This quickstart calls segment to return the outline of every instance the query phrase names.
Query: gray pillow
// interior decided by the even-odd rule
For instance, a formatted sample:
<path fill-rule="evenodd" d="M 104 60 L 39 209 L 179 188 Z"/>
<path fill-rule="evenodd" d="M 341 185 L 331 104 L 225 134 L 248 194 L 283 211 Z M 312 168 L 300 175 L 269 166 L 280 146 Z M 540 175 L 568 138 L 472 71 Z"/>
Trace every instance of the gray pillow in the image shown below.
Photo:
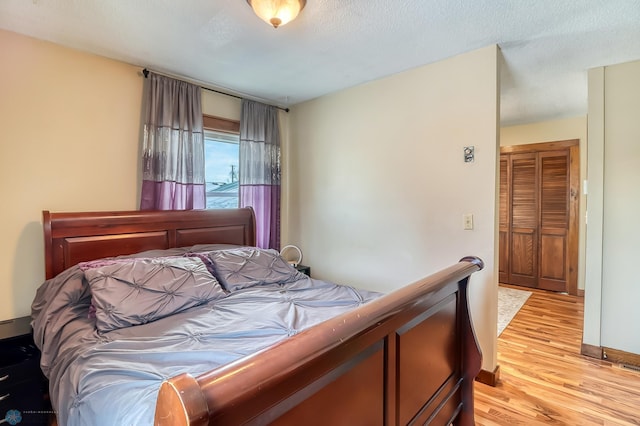
<path fill-rule="evenodd" d="M 200 259 L 196 257 L 166 257 L 162 258 L 144 258 L 86 263 L 81 266 L 91 289 L 92 301 L 96 311 L 96 326 L 99 331 L 106 332 L 116 329 L 147 323 L 226 296 L 225 292 Z"/>
<path fill-rule="evenodd" d="M 287 283 L 306 278 L 307 276 L 299 272 L 279 255 L 278 251 L 270 249 L 262 249 L 252 247 L 215 251 L 208 253 L 213 264 L 215 276 L 227 291 L 234 291 L 251 286 L 278 283 Z"/>

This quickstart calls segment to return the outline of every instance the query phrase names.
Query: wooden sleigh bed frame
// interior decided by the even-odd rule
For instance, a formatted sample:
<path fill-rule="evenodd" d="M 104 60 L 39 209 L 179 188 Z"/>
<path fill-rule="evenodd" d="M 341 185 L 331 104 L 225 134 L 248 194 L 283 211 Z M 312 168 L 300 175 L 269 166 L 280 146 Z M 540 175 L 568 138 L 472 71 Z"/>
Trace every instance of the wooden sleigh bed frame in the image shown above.
<path fill-rule="evenodd" d="M 469 425 L 474 423 L 473 382 L 481 367 L 481 355 L 471 323 L 467 298 L 467 287 L 470 275 L 483 267 L 482 260 L 466 256 L 460 262 L 351 311 L 312 327 L 271 347 L 196 377 L 183 374 L 165 381 L 159 391 L 155 415 L 155 425 L 229 425 L 252 424 L 309 425 L 362 425 L 451 424 Z M 255 221 L 252 209 L 155 212 L 142 211 L 77 213 L 43 213 L 46 277 L 50 278 L 78 262 L 148 250 L 216 243 L 255 245 Z"/>

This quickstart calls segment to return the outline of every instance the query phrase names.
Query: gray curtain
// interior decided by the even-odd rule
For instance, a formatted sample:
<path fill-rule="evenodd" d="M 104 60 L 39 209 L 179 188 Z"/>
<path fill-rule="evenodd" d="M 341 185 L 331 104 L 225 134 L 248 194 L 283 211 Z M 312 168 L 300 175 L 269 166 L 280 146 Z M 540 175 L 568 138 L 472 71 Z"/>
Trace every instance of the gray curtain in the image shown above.
<path fill-rule="evenodd" d="M 195 85 L 153 73 L 148 73 L 145 102 L 146 111 L 143 133 L 143 177 L 140 210 L 181 210 L 205 208 L 205 175 L 203 125 L 201 101 L 201 88 Z"/>
<path fill-rule="evenodd" d="M 240 121 L 240 205 L 253 207 L 256 217 L 257 246 L 263 248 L 271 248 L 279 250 L 280 240 L 280 137 L 277 108 L 254 101 L 243 100 Z"/>

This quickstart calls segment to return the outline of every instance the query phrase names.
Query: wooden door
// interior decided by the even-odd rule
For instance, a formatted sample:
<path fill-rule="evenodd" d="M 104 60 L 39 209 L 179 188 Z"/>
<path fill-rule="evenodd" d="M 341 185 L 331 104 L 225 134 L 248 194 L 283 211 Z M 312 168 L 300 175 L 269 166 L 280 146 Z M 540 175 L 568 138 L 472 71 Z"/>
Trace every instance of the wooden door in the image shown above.
<path fill-rule="evenodd" d="M 569 178 L 569 154 L 567 150 L 538 153 L 538 158 L 540 182 L 540 216 L 539 223 L 540 241 L 538 288 L 555 291 L 567 291 L 567 274 L 569 270 L 568 259 L 569 200 L 570 195 Z"/>
<path fill-rule="evenodd" d="M 509 161 L 511 180 L 510 191 L 511 195 L 510 242 L 510 256 L 509 283 L 531 287 L 538 287 L 538 217 L 539 195 L 537 153 L 532 153 L 510 155 Z"/>
<path fill-rule="evenodd" d="M 577 161 L 578 141 L 557 142 L 501 148 L 500 167 L 499 249 L 499 278 L 501 282 L 555 291 L 577 294 L 577 211 L 577 190 L 579 170 Z"/>
<path fill-rule="evenodd" d="M 505 283 L 509 283 L 509 263 L 510 259 L 509 255 L 510 251 L 510 209 L 511 201 L 510 192 L 509 155 L 500 154 L 499 187 L 499 248 L 498 252 L 499 262 L 499 281 Z"/>

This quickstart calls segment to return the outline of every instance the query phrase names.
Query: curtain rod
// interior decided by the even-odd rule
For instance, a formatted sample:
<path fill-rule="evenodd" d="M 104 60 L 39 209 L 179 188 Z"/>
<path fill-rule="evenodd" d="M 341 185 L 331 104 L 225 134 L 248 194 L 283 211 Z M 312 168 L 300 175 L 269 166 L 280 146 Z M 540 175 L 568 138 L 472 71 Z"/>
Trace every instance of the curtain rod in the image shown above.
<path fill-rule="evenodd" d="M 202 89 L 213 92 L 232 97 L 239 99 L 244 99 L 243 97 L 228 93 L 217 90 L 202 86 L 198 86 Z M 148 77 L 150 71 L 147 68 L 143 68 L 142 72 L 145 78 L 149 78 Z M 269 105 L 284 111 L 288 113 L 291 110 L 288 108 L 284 108 L 279 106 L 273 105 Z"/>

